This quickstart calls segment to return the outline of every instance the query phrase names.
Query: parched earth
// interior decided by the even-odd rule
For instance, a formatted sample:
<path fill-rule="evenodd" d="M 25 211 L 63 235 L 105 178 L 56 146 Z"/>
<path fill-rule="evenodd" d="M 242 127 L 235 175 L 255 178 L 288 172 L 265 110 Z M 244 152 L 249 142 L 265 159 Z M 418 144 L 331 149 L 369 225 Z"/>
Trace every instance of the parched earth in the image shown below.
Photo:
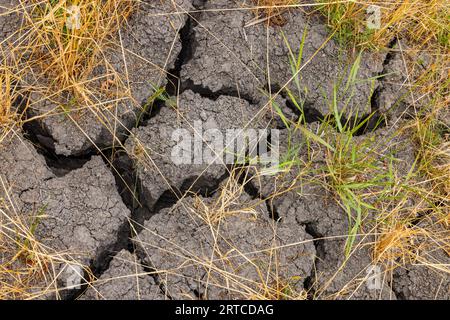
<path fill-rule="evenodd" d="M 296 121 L 300 116 L 299 111 L 281 89 L 285 86 L 296 92 L 287 43 L 296 51 L 307 29 L 303 61 L 307 63 L 301 74 L 302 92 L 306 122 L 312 126 L 332 112 L 325 98 L 331 95 L 336 77 L 349 74 L 355 55 L 343 49 L 333 40 L 327 41 L 329 33 L 320 17 L 295 10 L 286 13 L 284 26 L 267 26 L 263 23 L 252 23 L 256 17 L 251 10 L 222 10 L 240 6 L 233 0 L 175 0 L 166 2 L 143 1 L 120 33 L 125 53 L 113 46 L 104 53 L 118 75 L 127 73 L 132 97 L 111 108 L 85 112 L 74 114 L 52 113 L 59 104 L 42 96 L 30 93 L 28 116 L 37 118 L 23 127 L 11 131 L 0 146 L 0 174 L 17 211 L 29 215 L 40 211 L 41 216 L 35 232 L 41 242 L 59 252 L 68 252 L 73 261 L 85 268 L 77 273 L 69 272 L 74 265 L 62 262 L 56 265 L 55 292 L 44 297 L 72 299 L 209 299 L 280 298 L 278 288 L 289 297 L 302 298 L 403 299 L 450 298 L 450 279 L 417 264 L 397 269 L 390 278 L 384 277 L 379 288 L 371 288 L 366 282 L 372 258 L 369 236 L 357 240 L 360 244 L 347 262 L 343 251 L 349 227 L 346 214 L 324 188 L 295 180 L 296 172 L 254 178 L 245 186 L 229 164 L 175 163 L 172 151 L 176 143 L 172 133 L 179 128 L 196 139 L 195 123 L 202 123 L 204 129 L 280 129 L 282 138 L 288 136 L 282 120 L 273 110 L 267 96 L 279 92 L 274 101 L 287 117 Z M 387 125 L 371 132 L 371 121 L 361 132 L 362 138 L 371 135 L 380 141 L 409 106 L 408 99 L 399 100 L 403 90 L 402 57 L 394 51 L 363 54 L 357 76 L 359 80 L 353 93 L 340 89 L 339 96 L 348 104 L 336 106 L 348 117 L 358 114 L 358 122 L 373 113 Z M 0 34 L 4 55 L 8 55 L 8 46 L 21 40 L 19 29 L 24 18 L 18 13 L 0 16 Z M 398 156 L 407 171 L 414 163 L 414 150 L 406 137 L 400 137 Z M 155 87 L 165 87 L 171 97 L 157 103 L 158 110 L 151 112 L 144 107 Z M 49 83 L 40 73 L 23 78 L 27 85 Z M 0 11 L 17 6 L 19 1 L 0 0 Z M 448 253 L 435 251 L 440 261 L 450 261 Z M 88 270 L 98 279 L 87 285 L 81 277 L 88 279 Z M 291 191 L 277 194 L 283 185 L 303 192 Z M 290 137 L 300 145 L 305 137 L 300 134 Z M 105 72 L 101 67 L 93 70 L 92 79 Z M 207 150 L 212 139 L 200 142 L 200 148 Z M 280 152 L 287 151 L 286 139 L 281 139 Z M 82 286 L 68 287 L 74 280 Z"/>

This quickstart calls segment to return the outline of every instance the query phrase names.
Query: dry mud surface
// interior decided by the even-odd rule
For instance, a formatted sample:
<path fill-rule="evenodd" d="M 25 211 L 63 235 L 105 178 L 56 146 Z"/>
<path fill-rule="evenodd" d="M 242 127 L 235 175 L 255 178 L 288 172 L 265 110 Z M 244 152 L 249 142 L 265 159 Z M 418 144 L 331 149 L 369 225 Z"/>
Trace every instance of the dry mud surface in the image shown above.
<path fill-rule="evenodd" d="M 115 299 L 235 299 L 266 294 L 270 298 L 276 298 L 261 285 L 288 282 L 289 291 L 307 292 L 306 298 L 400 299 L 449 298 L 450 280 L 423 267 L 413 266 L 396 270 L 392 278 L 383 278 L 381 289 L 368 289 L 363 279 L 372 260 L 369 245 L 361 245 L 341 270 L 346 235 L 349 227 L 346 214 L 323 188 L 295 180 L 295 173 L 266 176 L 252 181 L 244 188 L 241 181 L 231 176 L 230 165 L 174 164 L 171 158 L 173 130 L 182 128 L 193 134 L 193 123 L 200 120 L 208 128 L 223 130 L 249 126 L 256 129 L 281 128 L 283 122 L 267 109 L 267 91 L 277 92 L 292 76 L 285 40 L 297 48 L 306 27 L 308 31 L 304 52 L 304 60 L 313 59 L 302 72 L 302 84 L 309 88 L 304 94 L 306 119 L 311 125 L 331 112 L 322 92 L 331 93 L 335 77 L 350 72 L 348 61 L 355 58 L 332 40 L 314 57 L 316 51 L 329 35 L 321 18 L 294 11 L 288 15 L 283 38 L 279 27 L 266 28 L 264 24 L 251 24 L 255 15 L 249 10 L 222 10 L 239 6 L 232 0 L 209 1 L 177 0 L 157 3 L 144 0 L 121 33 L 133 101 L 122 101 L 114 107 L 95 114 L 87 109 L 75 122 L 73 117 L 59 114 L 41 118 L 9 135 L 0 147 L 0 175 L 18 212 L 31 213 L 41 210 L 45 213 L 36 230 L 37 237 L 46 245 L 58 251 L 70 252 L 75 264 L 86 266 L 78 275 L 88 278 L 88 267 L 97 279 L 92 285 L 66 289 L 74 275 L 63 271 L 69 264 L 60 262 L 53 293 L 46 298 Z M 402 90 L 394 84 L 402 83 L 405 76 L 398 72 L 401 57 L 395 54 L 365 53 L 357 77 L 364 79 L 390 73 L 372 82 L 361 82 L 349 102 L 348 114 L 368 115 L 372 112 L 392 123 L 409 105 L 404 101 L 399 109 L 391 110 Z M 19 37 L 13 32 L 21 24 L 21 16 L 0 16 L 0 36 L 4 50 Z M 155 87 L 165 86 L 178 105 L 160 103 L 156 113 L 145 112 L 143 107 Z M 58 108 L 58 103 L 40 95 L 30 95 L 30 116 L 46 114 Z M 111 65 L 119 75 L 125 73 L 124 54 L 112 47 L 106 54 Z M 411 146 L 405 141 L 399 156 L 407 171 L 415 159 Z M 290 118 L 298 118 L 299 114 L 284 95 L 275 99 Z M 302 187 L 302 194 L 287 192 L 266 201 L 280 186 L 292 184 Z M 44 85 L 49 81 L 34 73 L 23 80 L 29 85 L 36 83 Z M 17 5 L 17 1 L 1 0 L 0 8 Z M 389 128 L 382 128 L 372 133 L 379 140 Z M 436 252 L 441 261 L 450 261 L 446 252 Z M 224 202 L 223 192 L 240 193 Z M 113 158 L 110 148 L 123 143 Z M 358 242 L 370 244 L 374 240 L 367 237 Z M 100 68 L 93 71 L 93 77 L 106 71 Z M 219 212 L 222 216 L 219 225 L 213 224 Z M 300 143 L 305 138 L 299 135 L 291 138 Z M 271 70 L 269 87 L 267 67 Z M 282 142 L 281 152 L 287 148 Z"/>

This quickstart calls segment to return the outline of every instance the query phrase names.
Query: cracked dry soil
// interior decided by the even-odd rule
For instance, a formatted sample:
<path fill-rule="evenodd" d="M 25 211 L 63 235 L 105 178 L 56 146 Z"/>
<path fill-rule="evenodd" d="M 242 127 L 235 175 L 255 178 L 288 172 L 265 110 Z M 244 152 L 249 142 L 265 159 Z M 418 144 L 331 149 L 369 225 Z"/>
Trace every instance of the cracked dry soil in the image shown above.
<path fill-rule="evenodd" d="M 229 0 L 205 1 L 175 0 L 176 6 L 168 2 L 143 1 L 122 31 L 121 40 L 130 53 L 126 57 L 131 93 L 137 104 L 126 101 L 120 103 L 116 113 L 104 109 L 102 125 L 93 113 L 85 111 L 77 123 L 61 114 L 38 118 L 10 134 L 0 147 L 0 174 L 8 186 L 16 211 L 28 214 L 44 209 L 45 214 L 36 228 L 36 236 L 43 243 L 59 252 L 69 252 L 72 260 L 84 266 L 83 277 L 94 282 L 74 289 L 66 288 L 68 283 L 67 262 L 56 265 L 57 275 L 53 291 L 43 298 L 85 299 L 241 299 L 262 291 L 261 284 L 289 282 L 289 290 L 306 293 L 304 298 L 329 298 L 340 292 L 340 298 L 369 299 L 415 299 L 435 297 L 439 287 L 438 298 L 449 299 L 449 279 L 417 267 L 396 272 L 391 279 L 385 278 L 381 289 L 369 290 L 363 280 L 371 260 L 370 246 L 362 246 L 341 269 L 345 239 L 337 236 L 348 233 L 347 214 L 330 198 L 327 190 L 305 183 L 302 194 L 287 192 L 272 198 L 277 186 L 295 181 L 295 172 L 285 175 L 265 176 L 243 185 L 243 178 L 236 178 L 231 167 L 222 164 L 204 165 L 176 165 L 171 161 L 172 131 L 180 127 L 192 131 L 191 123 L 198 120 L 221 130 L 249 126 L 256 129 L 279 128 L 283 137 L 288 134 L 280 119 L 269 110 L 264 90 L 278 91 L 293 76 L 288 59 L 289 53 L 279 27 L 260 24 L 246 26 L 255 17 L 250 10 L 220 10 L 238 6 L 237 2 Z M 398 109 L 391 111 L 400 90 L 392 83 L 402 83 L 403 75 L 396 72 L 396 64 L 401 58 L 395 53 L 371 53 L 365 52 L 357 76 L 363 80 L 385 74 L 398 79 L 379 77 L 372 83 L 360 82 L 350 100 L 349 110 L 358 111 L 361 121 L 372 113 L 389 125 L 372 133 L 370 122 L 359 134 L 381 137 L 398 116 Z M 302 71 L 302 83 L 309 88 L 304 94 L 306 123 L 312 126 L 331 113 L 322 92 L 331 93 L 334 78 L 349 72 L 347 61 L 355 58 L 331 39 Z M 299 10 L 290 12 L 282 29 L 287 42 L 297 45 L 308 27 L 304 56 L 310 58 L 330 35 L 320 17 L 306 15 Z M 169 104 L 159 101 L 155 112 L 140 113 L 155 84 L 163 87 L 178 102 L 176 110 Z M 42 115 L 56 107 L 53 102 L 30 94 L 28 116 Z M 0 38 L 5 39 L 20 25 L 21 17 L 16 14 L 0 17 Z M 300 115 L 287 96 L 280 94 L 275 99 L 287 116 L 296 121 Z M 107 53 L 109 61 L 120 75 L 125 69 L 121 52 L 112 47 Z M 414 160 L 414 150 L 404 139 L 401 157 L 409 167 Z M 0 5 L 7 7 L 16 5 L 17 1 L 1 0 Z M 216 225 L 213 212 L 220 212 L 223 216 Z M 45 83 L 48 79 L 38 78 L 26 81 Z M 435 252 L 448 262 L 446 252 Z M 298 135 L 291 138 L 300 143 L 304 137 Z M 269 89 L 266 67 L 271 70 Z M 139 149 L 149 154 L 148 158 L 140 156 Z M 288 147 L 281 138 L 281 152 Z M 400 109 L 407 109 L 408 103 L 403 101 Z M 223 201 L 225 191 L 232 200 Z M 370 243 L 373 239 L 366 237 L 361 243 Z M 402 39 L 394 39 L 392 47 Z M 269 292 L 267 298 L 277 298 Z"/>

